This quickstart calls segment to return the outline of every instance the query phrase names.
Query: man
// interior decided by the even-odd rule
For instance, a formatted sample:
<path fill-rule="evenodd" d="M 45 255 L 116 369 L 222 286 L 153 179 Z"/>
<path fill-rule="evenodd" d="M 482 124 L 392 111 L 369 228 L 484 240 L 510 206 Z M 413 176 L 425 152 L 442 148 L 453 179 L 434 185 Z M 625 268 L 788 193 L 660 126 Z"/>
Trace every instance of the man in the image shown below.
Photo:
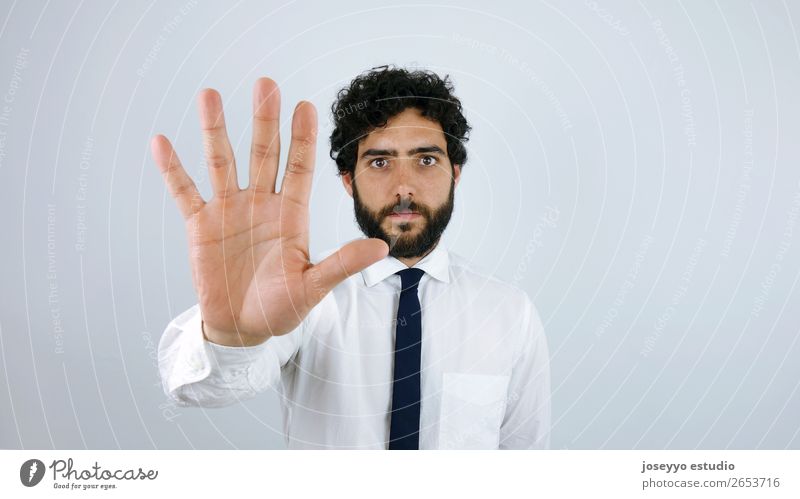
<path fill-rule="evenodd" d="M 218 92 L 206 90 L 199 95 L 200 117 L 214 198 L 205 203 L 164 136 L 153 138 L 153 155 L 187 223 L 193 281 L 200 302 L 170 322 L 159 344 L 159 364 L 165 392 L 179 404 L 212 407 L 228 405 L 273 388 L 281 397 L 286 441 L 289 448 L 398 449 L 548 448 L 550 420 L 550 375 L 547 343 L 537 311 L 524 291 L 473 270 L 465 259 L 447 250 L 441 237 L 454 207 L 454 193 L 466 160 L 465 140 L 470 129 L 449 80 L 429 72 L 383 67 L 359 75 L 339 95 L 332 108 L 335 128 L 331 136 L 331 151 L 345 189 L 353 198 L 357 223 L 367 236 L 313 261 L 309 258 L 309 199 L 314 168 L 317 118 L 313 105 L 302 101 L 294 110 L 287 165 L 280 191 L 276 191 L 279 151 L 279 91 L 272 79 L 259 79 L 254 88 L 254 116 L 249 188 L 240 190 Z"/>

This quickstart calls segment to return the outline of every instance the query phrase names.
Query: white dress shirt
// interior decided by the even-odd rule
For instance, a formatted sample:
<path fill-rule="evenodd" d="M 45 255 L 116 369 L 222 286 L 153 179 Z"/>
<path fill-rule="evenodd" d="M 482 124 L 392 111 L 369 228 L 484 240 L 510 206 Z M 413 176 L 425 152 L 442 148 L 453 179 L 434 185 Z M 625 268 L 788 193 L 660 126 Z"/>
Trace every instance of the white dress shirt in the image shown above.
<path fill-rule="evenodd" d="M 219 407 L 229 405 L 268 390 L 276 390 L 281 400 L 284 433 L 288 448 L 387 449 L 391 412 L 395 325 L 402 280 L 394 273 L 408 267 L 389 255 L 335 287 L 310 313 L 294 331 L 251 347 L 227 347 L 204 340 L 199 307 L 195 305 L 175 318 L 167 327 L 159 343 L 159 367 L 165 392 L 180 406 Z M 550 377 L 548 348 L 540 317 L 525 291 L 472 269 L 464 258 L 448 251 L 442 241 L 414 266 L 425 271 L 418 288 L 422 316 L 420 449 L 540 449 L 549 447 L 550 413 Z"/>

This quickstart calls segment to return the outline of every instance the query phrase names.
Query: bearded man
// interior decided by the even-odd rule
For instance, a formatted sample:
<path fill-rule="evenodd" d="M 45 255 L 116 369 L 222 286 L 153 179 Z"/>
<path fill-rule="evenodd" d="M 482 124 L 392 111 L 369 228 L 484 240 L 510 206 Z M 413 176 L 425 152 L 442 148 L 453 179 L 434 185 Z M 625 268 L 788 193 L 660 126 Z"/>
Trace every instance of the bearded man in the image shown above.
<path fill-rule="evenodd" d="M 280 93 L 274 81 L 263 77 L 255 84 L 249 187 L 240 190 L 219 94 L 210 88 L 199 95 L 200 118 L 213 197 L 204 201 L 165 136 L 156 136 L 152 141 L 153 156 L 186 222 L 193 279 L 199 303 L 170 321 L 159 343 L 159 366 L 165 392 L 181 406 L 223 407 L 273 389 L 280 395 L 287 447 L 321 449 L 547 449 L 550 439 L 550 376 L 548 346 L 540 318 L 526 292 L 474 269 L 466 259 L 446 249 L 442 236 L 454 210 L 455 193 L 467 159 L 465 144 L 470 128 L 450 80 L 432 72 L 383 66 L 361 74 L 340 91 L 332 107 L 331 155 L 345 190 L 353 198 L 356 221 L 366 237 L 312 259 L 309 254 L 309 204 L 315 161 L 317 117 L 312 104 L 302 101 L 294 110 L 287 164 L 280 190 L 276 188 L 280 151 L 279 129 Z"/>

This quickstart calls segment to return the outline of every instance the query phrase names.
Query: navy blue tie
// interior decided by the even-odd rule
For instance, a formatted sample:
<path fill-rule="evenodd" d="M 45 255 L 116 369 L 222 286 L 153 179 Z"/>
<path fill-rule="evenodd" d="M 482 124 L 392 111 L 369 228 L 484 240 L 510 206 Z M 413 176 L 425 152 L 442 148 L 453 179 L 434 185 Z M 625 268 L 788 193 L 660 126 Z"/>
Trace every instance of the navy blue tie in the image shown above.
<path fill-rule="evenodd" d="M 419 449 L 420 408 L 421 395 L 420 382 L 421 352 L 421 310 L 418 294 L 418 285 L 424 271 L 417 268 L 408 268 L 395 273 L 401 277 L 402 288 L 399 301 L 396 326 L 394 361 L 394 370 L 389 449 Z"/>

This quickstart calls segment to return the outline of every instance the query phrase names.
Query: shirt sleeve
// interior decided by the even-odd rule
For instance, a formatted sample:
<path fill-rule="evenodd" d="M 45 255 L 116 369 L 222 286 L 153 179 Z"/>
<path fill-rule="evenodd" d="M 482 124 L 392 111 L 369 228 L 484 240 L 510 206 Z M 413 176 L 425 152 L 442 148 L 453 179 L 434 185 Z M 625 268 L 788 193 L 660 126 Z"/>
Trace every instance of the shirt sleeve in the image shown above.
<path fill-rule="evenodd" d="M 530 299 L 526 297 L 523 318 L 523 336 L 519 355 L 513 366 L 509 387 L 507 408 L 501 428 L 500 449 L 548 449 L 550 445 L 551 398 L 549 351 L 544 329 L 537 311 Z"/>
<path fill-rule="evenodd" d="M 201 327 L 201 313 L 197 303 L 172 320 L 166 328 L 159 342 L 158 357 L 159 369 L 164 391 L 178 406 L 223 407 L 251 398 L 275 386 L 280 381 L 281 369 L 298 351 L 305 326 L 305 321 L 295 330 L 285 335 L 273 337 L 260 345 L 245 347 L 232 347 L 215 344 L 205 339 Z"/>

